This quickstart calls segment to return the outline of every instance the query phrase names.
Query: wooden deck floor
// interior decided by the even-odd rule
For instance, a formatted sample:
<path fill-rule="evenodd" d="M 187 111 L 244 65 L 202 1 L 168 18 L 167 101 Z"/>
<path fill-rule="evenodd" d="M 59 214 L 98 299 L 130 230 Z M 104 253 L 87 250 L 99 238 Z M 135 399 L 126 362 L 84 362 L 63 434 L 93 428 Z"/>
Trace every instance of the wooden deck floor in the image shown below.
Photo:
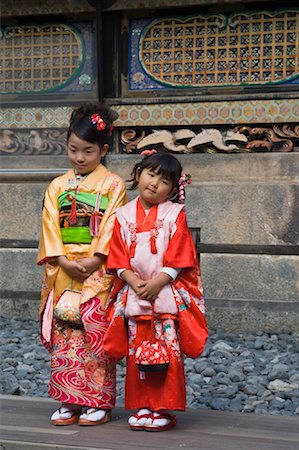
<path fill-rule="evenodd" d="M 114 410 L 113 419 L 110 423 L 101 426 L 91 427 L 80 427 L 76 424 L 68 427 L 53 427 L 48 419 L 57 406 L 57 403 L 49 399 L 8 396 L 1 396 L 1 418 L 0 422 L 1 440 L 1 450 L 40 450 L 44 449 L 67 450 L 75 449 L 80 450 L 130 450 L 134 449 L 153 450 L 174 450 L 178 449 L 195 450 L 299 450 L 299 421 L 297 417 L 283 417 L 214 411 L 205 409 L 197 410 L 189 410 L 184 413 L 178 413 L 178 428 L 161 433 L 133 432 L 127 427 L 127 418 L 130 414 L 119 407 Z"/>

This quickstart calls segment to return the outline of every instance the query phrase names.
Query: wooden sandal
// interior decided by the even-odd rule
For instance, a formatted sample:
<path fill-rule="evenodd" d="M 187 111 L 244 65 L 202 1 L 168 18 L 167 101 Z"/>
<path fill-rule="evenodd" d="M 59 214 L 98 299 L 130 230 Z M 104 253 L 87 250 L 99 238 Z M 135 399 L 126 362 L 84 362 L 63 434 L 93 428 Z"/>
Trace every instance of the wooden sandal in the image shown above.
<path fill-rule="evenodd" d="M 100 425 L 109 422 L 111 419 L 111 410 L 106 410 L 105 415 L 99 419 L 97 420 L 93 420 L 86 418 L 99 411 L 105 411 L 94 408 L 88 408 L 85 412 L 81 414 L 78 421 L 79 425 L 84 426 L 89 426 Z M 86 417 L 81 417 L 83 416 L 88 416 Z"/>
<path fill-rule="evenodd" d="M 173 428 L 176 426 L 177 422 L 176 416 L 168 413 L 161 413 L 155 412 L 151 414 L 152 423 L 150 424 L 145 425 L 145 430 L 148 431 L 152 431 L 156 432 L 165 431 L 169 429 Z M 166 419 L 168 421 L 167 423 L 163 425 L 155 423 L 156 422 L 162 419 Z"/>
<path fill-rule="evenodd" d="M 144 408 L 143 408 L 137 412 L 130 417 L 128 421 L 131 430 L 136 431 L 141 431 L 145 429 L 145 424 L 147 420 L 147 419 L 151 418 L 151 411 Z M 137 419 L 135 423 L 130 423 L 130 420 L 133 418 Z M 142 423 L 138 423 L 138 422 L 140 419 L 144 419 L 146 420 Z M 150 412 L 139 413 L 144 410 L 144 411 L 148 411 Z"/>
<path fill-rule="evenodd" d="M 68 408 L 63 406 L 53 413 L 51 419 L 51 423 L 56 426 L 64 426 L 71 425 L 78 422 L 78 418 L 81 411 L 81 409 L 79 410 L 68 409 Z"/>

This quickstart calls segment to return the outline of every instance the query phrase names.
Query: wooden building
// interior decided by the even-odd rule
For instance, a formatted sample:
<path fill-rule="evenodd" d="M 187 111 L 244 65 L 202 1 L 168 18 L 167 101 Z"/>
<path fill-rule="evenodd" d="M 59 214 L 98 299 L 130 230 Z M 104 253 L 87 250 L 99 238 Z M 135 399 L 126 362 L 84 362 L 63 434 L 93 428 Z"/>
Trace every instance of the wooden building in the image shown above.
<path fill-rule="evenodd" d="M 111 169 L 126 178 L 144 148 L 163 148 L 179 156 L 186 172 L 192 174 L 193 184 L 188 188 L 186 207 L 189 221 L 199 251 L 210 326 L 223 328 L 230 331 L 298 329 L 298 241 L 299 107 L 298 98 L 299 76 L 299 11 L 294 2 L 216 0 L 63 0 L 19 0 L 14 2 L 2 0 L 0 88 L 1 93 L 0 130 L 2 215 L 1 220 L 1 280 L 0 289 L 2 313 L 36 317 L 40 286 L 40 269 L 35 266 L 43 194 L 49 181 L 68 167 L 65 151 L 66 130 L 72 109 L 83 102 L 103 100 L 118 112 L 114 145 L 107 162 Z"/>

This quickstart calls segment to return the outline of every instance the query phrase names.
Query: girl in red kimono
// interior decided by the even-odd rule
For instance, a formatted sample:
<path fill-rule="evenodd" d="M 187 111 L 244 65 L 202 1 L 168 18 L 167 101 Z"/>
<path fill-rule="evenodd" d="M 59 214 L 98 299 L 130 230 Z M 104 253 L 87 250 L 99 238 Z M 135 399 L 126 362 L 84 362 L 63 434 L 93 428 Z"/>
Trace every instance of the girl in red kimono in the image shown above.
<path fill-rule="evenodd" d="M 105 309 L 105 305 L 112 286 L 113 276 L 106 273 L 106 262 L 113 230 L 116 209 L 126 203 L 125 182 L 118 176 L 110 172 L 101 162 L 108 150 L 111 139 L 112 125 L 115 115 L 109 108 L 97 103 L 84 105 L 73 112 L 67 136 L 67 154 L 72 168 L 65 174 L 53 180 L 46 191 L 42 217 L 41 236 L 38 255 L 38 264 L 45 267 L 42 286 L 41 323 L 41 340 L 51 354 L 51 375 L 49 389 L 49 395 L 61 403 L 61 407 L 52 414 L 51 421 L 53 425 L 70 425 L 77 422 L 81 425 L 97 425 L 110 421 L 111 411 L 115 404 L 115 360 L 107 355 L 103 349 L 103 337 L 108 325 Z M 81 302 L 80 306 L 81 324 L 57 319 L 57 303 L 64 292 L 68 293 L 68 287 L 81 293 Z"/>
<path fill-rule="evenodd" d="M 184 186 L 188 180 L 188 176 L 182 174 L 182 168 L 180 163 L 173 155 L 151 151 L 149 155 L 133 168 L 131 189 L 138 187 L 139 197 L 117 210 L 112 240 L 107 265 L 108 270 L 116 273 L 118 277 L 112 289 L 108 311 L 110 323 L 104 339 L 104 348 L 108 354 L 116 358 L 127 356 L 127 366 L 125 404 L 126 409 L 138 409 L 129 419 L 131 430 L 163 431 L 176 426 L 176 417 L 167 410 L 186 410 L 186 396 L 183 354 L 193 358 L 198 356 L 203 350 L 208 334 L 204 314 L 205 309 L 196 250 L 187 223 L 183 205 L 177 202 L 184 199 Z M 168 368 L 162 372 L 147 371 L 143 365 L 140 370 L 136 360 L 140 357 L 140 345 L 154 339 L 164 345 L 168 359 Z"/>

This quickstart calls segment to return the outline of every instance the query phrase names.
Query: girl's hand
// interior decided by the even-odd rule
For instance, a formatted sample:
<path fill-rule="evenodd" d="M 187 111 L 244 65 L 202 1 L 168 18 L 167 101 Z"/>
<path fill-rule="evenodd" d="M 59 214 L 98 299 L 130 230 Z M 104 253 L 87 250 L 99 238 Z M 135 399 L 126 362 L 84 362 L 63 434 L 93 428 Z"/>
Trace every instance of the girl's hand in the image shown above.
<path fill-rule="evenodd" d="M 140 296 L 140 287 L 143 280 L 136 275 L 132 270 L 126 269 L 126 270 L 122 272 L 121 277 L 126 283 L 130 285 L 137 295 Z"/>
<path fill-rule="evenodd" d="M 77 259 L 79 260 L 75 261 L 85 268 L 86 271 L 89 275 L 93 273 L 94 271 L 98 269 L 102 262 L 103 262 L 104 258 L 99 255 L 94 255 L 93 257 Z"/>
<path fill-rule="evenodd" d="M 172 281 L 172 278 L 167 274 L 163 272 L 162 271 L 159 275 L 152 279 L 140 282 L 138 288 L 139 286 L 139 294 L 138 294 L 142 299 L 150 301 L 154 301 L 155 299 L 158 295 L 163 286 L 164 286 Z"/>
<path fill-rule="evenodd" d="M 64 256 L 61 256 L 57 257 L 57 262 L 64 272 L 72 278 L 74 278 L 82 282 L 87 278 L 88 278 L 89 274 L 87 272 L 85 267 L 81 264 L 76 261 L 70 261 Z"/>

